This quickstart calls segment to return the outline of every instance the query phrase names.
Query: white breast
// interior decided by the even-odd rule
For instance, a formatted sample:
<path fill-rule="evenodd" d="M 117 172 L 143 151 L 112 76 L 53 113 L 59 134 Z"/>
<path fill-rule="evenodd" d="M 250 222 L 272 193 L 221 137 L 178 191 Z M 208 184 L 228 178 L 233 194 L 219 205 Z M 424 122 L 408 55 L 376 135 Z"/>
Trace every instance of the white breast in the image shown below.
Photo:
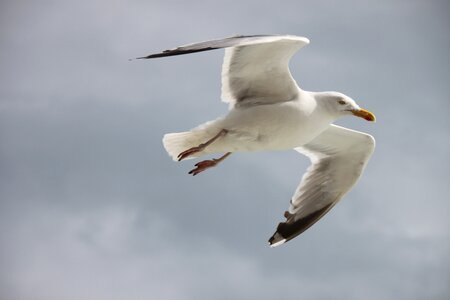
<path fill-rule="evenodd" d="M 273 150 L 282 150 L 293 149 L 309 142 L 329 126 L 332 120 L 315 114 L 315 103 L 296 100 L 287 102 L 267 105 L 261 105 L 244 108 L 238 108 L 231 110 L 227 116 L 220 122 L 222 127 L 228 130 L 229 134 L 219 143 L 215 146 L 222 148 L 228 147 L 228 151 L 250 151 Z"/>

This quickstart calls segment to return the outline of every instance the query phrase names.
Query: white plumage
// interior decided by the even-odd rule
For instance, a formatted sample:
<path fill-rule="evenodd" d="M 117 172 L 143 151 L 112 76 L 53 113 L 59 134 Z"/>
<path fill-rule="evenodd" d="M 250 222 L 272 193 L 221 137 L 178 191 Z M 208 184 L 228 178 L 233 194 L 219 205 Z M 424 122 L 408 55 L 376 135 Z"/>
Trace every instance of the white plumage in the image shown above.
<path fill-rule="evenodd" d="M 374 122 L 375 116 L 367 110 L 362 109 L 349 97 L 337 92 L 310 92 L 300 89 L 291 75 L 288 65 L 294 53 L 310 42 L 307 38 L 294 36 L 278 36 L 258 35 L 256 36 L 239 36 L 191 44 L 141 58 L 152 58 L 185 54 L 222 48 L 226 48 L 222 71 L 222 101 L 229 103 L 229 112 L 225 116 L 201 125 L 187 132 L 165 134 L 163 141 L 164 147 L 172 158 L 176 160 L 198 157 L 208 153 L 226 153 L 222 158 L 199 162 L 190 173 L 195 175 L 219 163 L 233 152 L 243 152 L 293 149 L 309 157 L 312 163 L 303 177 L 291 200 L 291 205 L 285 214 L 286 220 L 278 225 L 277 230 L 268 242 L 273 246 L 277 246 L 293 238 L 310 227 L 335 205 L 352 187 L 359 178 L 374 149 L 375 143 L 374 138 L 370 135 L 330 124 L 343 115 L 355 115 Z"/>

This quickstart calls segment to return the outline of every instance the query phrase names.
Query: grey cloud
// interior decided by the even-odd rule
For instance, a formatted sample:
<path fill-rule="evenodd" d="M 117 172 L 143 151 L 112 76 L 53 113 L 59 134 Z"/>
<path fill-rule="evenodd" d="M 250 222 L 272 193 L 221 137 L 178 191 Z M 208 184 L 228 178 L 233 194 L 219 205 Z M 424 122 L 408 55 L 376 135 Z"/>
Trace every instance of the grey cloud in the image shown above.
<path fill-rule="evenodd" d="M 1 3 L 0 136 L 0 295 L 10 299 L 76 299 L 92 297 L 99 299 L 299 299 L 444 299 L 448 295 L 449 267 L 448 179 L 450 175 L 446 157 L 450 149 L 447 86 L 450 71 L 447 55 L 449 49 L 447 1 L 395 1 L 343 1 L 331 5 L 327 0 L 305 3 L 287 1 L 277 7 L 273 2 L 249 1 L 241 3 L 190 1 L 130 1 L 126 3 L 97 1 L 40 1 Z M 346 93 L 377 114 L 378 121 L 375 125 L 347 118 L 338 123 L 375 135 L 378 147 L 360 182 L 326 217 L 301 236 L 280 248 L 271 249 L 266 245 L 309 161 L 292 151 L 235 155 L 219 168 L 193 178 L 186 174 L 193 162 L 173 163 L 160 144 L 163 133 L 185 130 L 226 113 L 226 105 L 219 102 L 221 51 L 154 61 L 132 61 L 128 59 L 181 44 L 239 33 L 288 33 L 308 36 L 312 43 L 295 56 L 290 67 L 301 86 L 310 90 L 337 90 Z"/>

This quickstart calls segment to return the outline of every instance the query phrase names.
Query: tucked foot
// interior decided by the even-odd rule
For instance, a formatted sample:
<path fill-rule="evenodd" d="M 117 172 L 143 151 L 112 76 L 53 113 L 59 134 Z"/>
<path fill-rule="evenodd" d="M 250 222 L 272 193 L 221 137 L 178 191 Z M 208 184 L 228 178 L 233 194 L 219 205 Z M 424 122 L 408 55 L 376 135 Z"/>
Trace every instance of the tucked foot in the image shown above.
<path fill-rule="evenodd" d="M 200 162 L 196 164 L 195 165 L 196 168 L 190 171 L 189 174 L 191 174 L 194 176 L 212 167 L 214 167 L 218 164 L 219 160 L 217 159 L 213 159 L 211 160 L 205 160 Z"/>
<path fill-rule="evenodd" d="M 204 143 L 199 145 L 195 147 L 193 147 L 185 151 L 184 151 L 178 155 L 178 161 L 180 161 L 195 153 L 203 151 L 204 149 L 216 140 L 221 137 L 227 134 L 228 131 L 226 129 L 222 129 L 222 130 L 209 140 Z"/>
<path fill-rule="evenodd" d="M 184 151 L 178 155 L 178 161 L 180 161 L 188 157 L 193 154 L 204 150 L 205 147 L 202 145 L 198 145 L 200 146 L 193 147 L 189 149 Z"/>
<path fill-rule="evenodd" d="M 189 174 L 191 174 L 194 176 L 200 173 L 209 168 L 214 167 L 226 158 L 232 153 L 230 152 L 226 152 L 222 157 L 215 159 L 209 160 L 205 160 L 200 162 L 196 164 L 195 165 L 196 168 L 190 171 Z"/>

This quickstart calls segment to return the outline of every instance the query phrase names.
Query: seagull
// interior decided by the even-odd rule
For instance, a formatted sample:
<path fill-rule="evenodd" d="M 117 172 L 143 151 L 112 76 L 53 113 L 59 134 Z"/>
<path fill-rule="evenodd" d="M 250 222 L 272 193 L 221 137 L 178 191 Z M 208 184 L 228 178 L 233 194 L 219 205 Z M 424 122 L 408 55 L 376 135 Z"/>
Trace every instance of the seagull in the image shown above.
<path fill-rule="evenodd" d="M 309 158 L 311 163 L 290 201 L 290 208 L 284 213 L 285 221 L 278 224 L 275 232 L 268 241 L 271 247 L 279 246 L 302 233 L 324 216 L 355 184 L 360 177 L 375 148 L 375 140 L 371 135 L 332 124 L 336 120 L 344 116 L 357 116 L 369 121 L 375 121 L 375 115 L 367 110 L 360 108 L 353 99 L 339 92 L 314 92 L 302 90 L 290 74 L 289 61 L 296 52 L 309 43 L 308 38 L 290 35 L 239 35 L 225 38 L 190 44 L 139 58 L 148 59 L 180 55 L 225 48 L 221 79 L 222 83 L 221 100 L 229 104 L 229 110 L 226 115 L 205 123 L 189 131 L 164 135 L 163 144 L 169 155 L 176 161 L 194 158 L 213 153 L 224 153 L 221 157 L 199 162 L 189 173 L 194 176 L 220 163 L 235 152 L 271 151 L 293 149 Z"/>

